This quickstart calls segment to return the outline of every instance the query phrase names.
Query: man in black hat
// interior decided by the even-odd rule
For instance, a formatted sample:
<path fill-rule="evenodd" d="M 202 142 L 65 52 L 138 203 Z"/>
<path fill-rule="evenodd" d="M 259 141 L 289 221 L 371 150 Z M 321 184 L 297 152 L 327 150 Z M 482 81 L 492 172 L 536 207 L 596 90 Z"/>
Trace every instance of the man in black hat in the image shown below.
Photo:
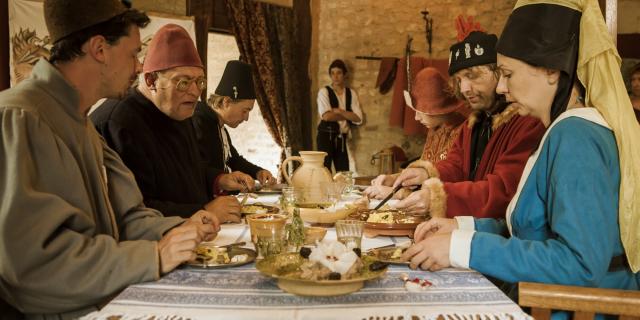
<path fill-rule="evenodd" d="M 275 179 L 269 171 L 253 164 L 240 155 L 233 145 L 229 134 L 224 126 L 235 128 L 243 122 L 248 120 L 249 115 L 255 104 L 255 92 L 252 77 L 251 65 L 237 60 L 227 62 L 222 78 L 213 95 L 209 98 L 208 105 L 204 103 L 198 103 L 192 120 L 196 131 L 201 156 L 206 166 L 208 175 L 215 175 L 219 172 L 236 172 L 246 174 L 259 181 L 262 186 L 269 185 L 275 183 Z M 254 184 L 252 178 L 248 188 L 253 188 Z"/>
<path fill-rule="evenodd" d="M 162 216 L 160 212 L 144 207 L 142 196 L 131 173 L 113 150 L 106 146 L 87 117 L 90 107 L 102 97 L 116 98 L 124 95 L 141 68 L 137 55 L 141 48 L 139 29 L 147 25 L 149 19 L 144 13 L 124 8 L 118 0 L 77 1 L 73 0 L 45 0 L 44 5 L 45 20 L 53 43 L 50 61 L 40 60 L 35 66 L 31 76 L 15 87 L 0 93 L 1 136 L 0 143 L 0 263 L 0 298 L 29 318 L 74 319 L 96 310 L 129 284 L 155 280 L 184 262 L 195 258 L 194 250 L 198 242 L 212 239 L 220 227 L 215 215 L 201 210 L 188 219 Z"/>
<path fill-rule="evenodd" d="M 450 46 L 449 72 L 455 93 L 460 99 L 464 99 L 474 111 L 463 125 L 461 133 L 448 152 L 447 159 L 439 162 L 435 165 L 428 161 L 417 161 L 404 171 L 393 185 L 403 184 L 407 186 L 422 184 L 422 190 L 416 191 L 395 205 L 410 212 L 430 215 L 436 217 L 450 217 L 472 214 L 477 217 L 503 218 L 508 204 L 514 195 L 521 175 L 529 155 L 535 149 L 543 134 L 544 127 L 539 120 L 531 117 L 522 117 L 517 114 L 517 108 L 508 104 L 503 97 L 495 92 L 499 76 L 496 65 L 496 35 L 473 30 L 462 41 Z"/>

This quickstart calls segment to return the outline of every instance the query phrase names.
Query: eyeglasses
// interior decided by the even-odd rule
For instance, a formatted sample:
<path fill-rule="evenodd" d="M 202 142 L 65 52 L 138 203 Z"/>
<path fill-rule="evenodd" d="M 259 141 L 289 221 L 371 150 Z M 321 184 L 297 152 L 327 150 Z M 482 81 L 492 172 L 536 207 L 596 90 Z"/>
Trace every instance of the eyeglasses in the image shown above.
<path fill-rule="evenodd" d="M 199 77 L 197 78 L 182 78 L 178 79 L 170 78 L 168 79 L 176 83 L 176 90 L 183 92 L 184 92 L 188 91 L 192 83 L 195 82 L 197 87 L 200 91 L 202 91 L 206 90 L 207 84 L 207 79 L 204 77 Z"/>
<path fill-rule="evenodd" d="M 177 81 L 176 84 L 176 89 L 183 92 L 188 90 L 193 82 L 195 82 L 197 87 L 200 91 L 202 91 L 206 90 L 207 85 L 207 81 L 205 77 L 198 77 L 200 78 L 191 79 L 187 79 L 183 78 Z"/>

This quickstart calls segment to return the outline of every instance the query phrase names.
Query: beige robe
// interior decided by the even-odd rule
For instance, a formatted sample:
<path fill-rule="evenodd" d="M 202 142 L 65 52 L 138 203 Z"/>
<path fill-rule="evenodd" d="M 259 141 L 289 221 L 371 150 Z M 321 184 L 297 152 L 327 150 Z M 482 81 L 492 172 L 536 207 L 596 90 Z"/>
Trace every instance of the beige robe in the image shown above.
<path fill-rule="evenodd" d="M 73 318 L 87 313 L 107 302 L 109 298 L 131 284 L 159 278 L 159 260 L 156 241 L 168 230 L 184 221 L 178 217 L 164 218 L 160 212 L 145 207 L 133 176 L 114 151 L 108 148 L 85 115 L 78 112 L 78 94 L 54 67 L 45 60 L 40 60 L 34 68 L 32 76 L 15 87 L 0 93 L 0 297 L 34 319 Z"/>

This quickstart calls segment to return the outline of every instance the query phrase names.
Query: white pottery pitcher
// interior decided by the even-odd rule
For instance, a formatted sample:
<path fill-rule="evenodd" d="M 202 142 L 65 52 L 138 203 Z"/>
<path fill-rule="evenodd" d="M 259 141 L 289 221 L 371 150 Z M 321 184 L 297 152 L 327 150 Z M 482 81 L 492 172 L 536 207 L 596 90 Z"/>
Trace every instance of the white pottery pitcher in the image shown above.
<path fill-rule="evenodd" d="M 299 190 L 303 190 L 298 194 L 303 198 L 296 200 L 300 202 L 315 203 L 326 202 L 326 187 L 332 180 L 330 172 L 324 165 L 324 159 L 327 153 L 319 151 L 300 151 L 300 157 L 296 156 L 292 156 L 285 159 L 280 167 L 281 172 L 288 184 Z M 292 176 L 288 176 L 288 163 L 292 161 L 299 161 L 302 165 L 293 172 Z"/>

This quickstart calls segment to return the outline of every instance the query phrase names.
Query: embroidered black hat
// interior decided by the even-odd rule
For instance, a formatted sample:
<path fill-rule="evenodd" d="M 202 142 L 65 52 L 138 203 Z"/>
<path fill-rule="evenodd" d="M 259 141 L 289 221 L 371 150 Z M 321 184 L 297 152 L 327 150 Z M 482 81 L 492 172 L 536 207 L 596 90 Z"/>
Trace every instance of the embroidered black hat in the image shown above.
<path fill-rule="evenodd" d="M 251 65 L 237 60 L 233 60 L 228 62 L 223 73 L 223 75 L 215 91 L 215 94 L 221 96 L 227 96 L 233 99 L 256 99 L 252 75 Z"/>
<path fill-rule="evenodd" d="M 496 43 L 498 39 L 496 35 L 477 31 L 473 31 L 463 40 L 455 44 L 450 47 L 449 65 L 448 74 L 452 75 L 460 70 L 475 66 L 496 63 Z"/>
<path fill-rule="evenodd" d="M 73 33 L 106 21 L 120 14 L 124 13 L 127 9 L 119 0 L 97 0 L 89 1 L 67 0 L 44 0 L 44 12 L 46 25 L 53 44 L 61 39 Z"/>

